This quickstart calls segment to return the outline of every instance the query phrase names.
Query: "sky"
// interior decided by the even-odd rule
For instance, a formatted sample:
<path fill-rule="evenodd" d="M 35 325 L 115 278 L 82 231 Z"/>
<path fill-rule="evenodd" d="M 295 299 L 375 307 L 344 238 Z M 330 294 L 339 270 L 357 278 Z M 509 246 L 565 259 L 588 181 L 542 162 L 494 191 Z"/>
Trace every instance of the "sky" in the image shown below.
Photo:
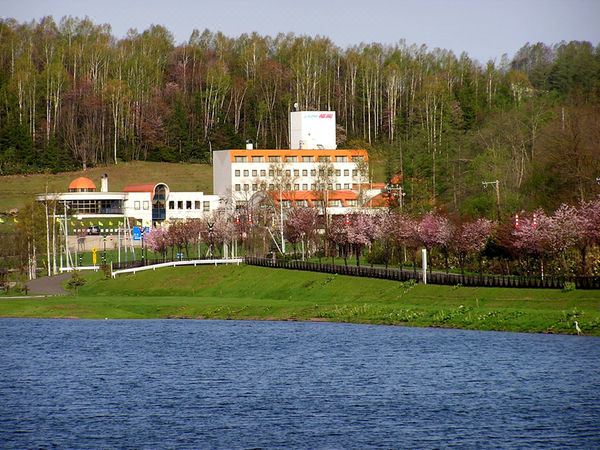
<path fill-rule="evenodd" d="M 123 37 L 131 27 L 141 31 L 153 24 L 163 25 L 174 34 L 176 43 L 186 42 L 193 29 L 219 31 L 231 37 L 255 31 L 263 35 L 292 32 L 299 35 L 319 35 L 328 37 L 341 48 L 371 42 L 394 44 L 404 39 L 407 44 L 425 44 L 430 50 L 437 47 L 452 50 L 458 55 L 463 51 L 483 63 L 491 59 L 498 61 L 504 52 L 510 57 L 526 43 L 543 42 L 549 44 L 573 40 L 587 40 L 597 46 L 600 41 L 600 0 L 351 0 L 94 0 L 0 0 L 0 17 L 16 19 L 21 22 L 39 19 L 50 14 L 58 22 L 62 16 L 89 17 L 96 23 L 109 23 L 115 37 Z"/>

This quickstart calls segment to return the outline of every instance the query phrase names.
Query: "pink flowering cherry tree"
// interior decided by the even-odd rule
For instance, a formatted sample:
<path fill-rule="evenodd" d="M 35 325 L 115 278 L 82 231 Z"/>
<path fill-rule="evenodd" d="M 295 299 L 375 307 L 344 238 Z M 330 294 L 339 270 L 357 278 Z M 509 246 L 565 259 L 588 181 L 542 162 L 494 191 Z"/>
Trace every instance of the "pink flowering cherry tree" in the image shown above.
<path fill-rule="evenodd" d="M 419 224 L 418 229 L 418 233 L 421 244 L 427 249 L 428 255 L 434 247 L 439 247 L 446 256 L 446 271 L 448 271 L 447 251 L 452 237 L 452 226 L 449 220 L 446 217 L 429 213 L 424 215 Z M 428 270 L 432 270 L 431 265 Z"/>
<path fill-rule="evenodd" d="M 404 214 L 397 214 L 394 219 L 394 223 L 393 236 L 398 246 L 403 248 L 403 252 L 405 253 L 408 248 L 411 255 L 411 260 L 413 264 L 413 269 L 416 273 L 416 251 L 420 244 L 418 229 L 418 221 Z M 401 269 L 404 259 L 404 254 L 401 260 Z"/>
<path fill-rule="evenodd" d="M 484 218 L 481 218 L 473 222 L 468 222 L 464 223 L 459 227 L 455 229 L 452 238 L 450 247 L 456 255 L 458 259 L 462 274 L 464 275 L 464 266 L 467 259 L 470 255 L 475 255 L 479 256 L 485 247 L 487 242 L 491 235 L 494 225 L 492 221 Z"/>
<path fill-rule="evenodd" d="M 305 260 L 305 251 L 308 247 L 310 253 L 310 244 L 314 241 L 318 225 L 318 221 L 319 217 L 318 212 L 315 208 L 302 207 L 292 209 L 287 216 L 285 231 L 286 239 L 296 247 L 296 243 L 300 243 L 302 248 L 302 260 Z"/>
<path fill-rule="evenodd" d="M 349 216 L 349 221 L 347 225 L 347 239 L 348 243 L 354 250 L 356 258 L 356 265 L 360 266 L 360 255 L 365 246 L 371 245 L 377 235 L 378 224 L 376 219 L 374 216 L 364 213 L 354 213 Z"/>

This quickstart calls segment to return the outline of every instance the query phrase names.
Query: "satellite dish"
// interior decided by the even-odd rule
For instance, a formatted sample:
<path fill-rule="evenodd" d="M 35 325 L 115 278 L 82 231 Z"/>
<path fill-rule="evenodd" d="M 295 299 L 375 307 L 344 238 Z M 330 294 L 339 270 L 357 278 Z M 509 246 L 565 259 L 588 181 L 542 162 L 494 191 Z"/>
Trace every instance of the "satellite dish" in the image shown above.
<path fill-rule="evenodd" d="M 295 111 L 298 111 L 298 108 L 299 106 L 297 102 L 295 102 L 293 106 Z"/>

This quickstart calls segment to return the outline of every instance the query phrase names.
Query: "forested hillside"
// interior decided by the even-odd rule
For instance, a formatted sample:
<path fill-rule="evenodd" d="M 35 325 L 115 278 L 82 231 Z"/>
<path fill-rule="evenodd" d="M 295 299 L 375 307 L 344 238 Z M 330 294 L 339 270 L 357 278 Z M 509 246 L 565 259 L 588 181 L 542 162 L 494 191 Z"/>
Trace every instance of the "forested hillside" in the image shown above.
<path fill-rule="evenodd" d="M 325 37 L 244 35 L 234 38 L 208 31 L 193 31 L 187 44 L 176 45 L 170 31 L 158 25 L 141 32 L 133 30 L 123 39 L 114 38 L 109 25 L 93 24 L 89 19 L 65 18 L 57 22 L 48 16 L 39 22 L 19 23 L 11 19 L 0 20 L 0 174 L 68 170 L 132 160 L 209 162 L 211 149 L 239 147 L 249 138 L 259 147 L 286 148 L 288 113 L 296 101 L 305 110 L 333 110 L 337 111 L 339 147 L 367 147 L 386 177 L 402 171 L 406 207 L 417 212 L 435 207 L 472 216 L 496 214 L 496 197 L 492 188 L 485 190 L 481 182 L 499 180 L 501 214 L 539 206 L 553 210 L 559 203 L 590 199 L 600 191 L 595 178 L 600 176 L 600 47 L 587 42 L 524 45 L 514 58 L 482 64 L 464 54 L 402 43 L 390 46 L 373 43 L 340 49 Z"/>

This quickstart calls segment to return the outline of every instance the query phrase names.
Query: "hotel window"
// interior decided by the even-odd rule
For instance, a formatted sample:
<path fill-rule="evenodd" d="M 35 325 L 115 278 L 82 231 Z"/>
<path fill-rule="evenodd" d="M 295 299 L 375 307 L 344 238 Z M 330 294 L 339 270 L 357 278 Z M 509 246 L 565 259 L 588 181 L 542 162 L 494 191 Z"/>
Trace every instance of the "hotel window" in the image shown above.
<path fill-rule="evenodd" d="M 260 170 L 260 176 L 264 177 L 265 175 L 266 177 L 266 170 L 262 169 L 264 170 Z"/>
<path fill-rule="evenodd" d="M 258 189 L 258 185 L 256 184 L 252 184 L 252 191 L 257 191 Z"/>
<path fill-rule="evenodd" d="M 294 156 L 286 156 L 285 158 L 285 162 L 292 163 L 297 161 L 297 158 Z"/>
<path fill-rule="evenodd" d="M 274 175 L 275 171 L 273 170 L 269 170 L 269 177 L 274 177 Z"/>
<path fill-rule="evenodd" d="M 210 211 L 210 202 L 208 201 L 203 201 L 203 211 L 206 212 Z"/>
<path fill-rule="evenodd" d="M 339 200 L 332 200 L 330 201 L 329 202 L 329 206 L 334 207 L 341 207 L 341 201 Z"/>
<path fill-rule="evenodd" d="M 364 161 L 364 157 L 362 156 L 353 156 L 352 159 L 353 161 L 358 162 Z"/>
<path fill-rule="evenodd" d="M 275 188 L 274 184 L 269 184 L 268 190 L 269 189 L 270 191 L 274 191 L 275 189 Z"/>
<path fill-rule="evenodd" d="M 192 208 L 192 201 L 186 201 L 186 208 L 187 210 L 191 210 Z"/>
<path fill-rule="evenodd" d="M 286 189 L 287 191 L 291 191 L 292 187 L 292 185 L 288 183 L 287 185 L 286 183 Z"/>
<path fill-rule="evenodd" d="M 352 176 L 355 177 L 357 176 L 357 172 L 356 170 L 352 170 Z"/>
<path fill-rule="evenodd" d="M 318 159 L 319 162 L 326 162 L 330 161 L 330 158 L 327 156 L 319 156 Z"/>
<path fill-rule="evenodd" d="M 244 184 L 244 191 L 249 191 L 249 186 L 248 184 Z"/>
<path fill-rule="evenodd" d="M 316 169 L 311 169 L 310 174 L 310 175 L 314 177 L 315 175 L 316 177 Z"/>
<path fill-rule="evenodd" d="M 238 177 L 240 176 L 240 170 L 235 170 L 235 176 Z"/>
<path fill-rule="evenodd" d="M 332 185 L 331 183 L 327 185 L 327 189 L 332 190 L 333 190 L 333 183 Z"/>
<path fill-rule="evenodd" d="M 264 159 L 260 156 L 252 156 L 252 162 L 256 163 L 258 162 L 262 162 L 263 160 Z"/>
<path fill-rule="evenodd" d="M 312 162 L 313 160 L 311 156 L 302 156 L 302 162 Z"/>
<path fill-rule="evenodd" d="M 307 169 L 303 169 L 302 172 L 302 176 L 308 176 L 308 171 Z"/>
<path fill-rule="evenodd" d="M 291 170 L 286 170 L 285 172 L 286 176 L 291 177 Z"/>
<path fill-rule="evenodd" d="M 341 170 L 338 169 L 335 171 L 336 177 L 340 177 L 341 175 Z"/>
<path fill-rule="evenodd" d="M 258 171 L 256 170 L 252 170 L 252 176 L 255 177 L 258 175 Z"/>
<path fill-rule="evenodd" d="M 196 210 L 200 209 L 200 201 L 195 201 L 195 208 Z"/>
<path fill-rule="evenodd" d="M 335 189 L 337 190 L 341 190 L 341 183 L 340 185 L 339 183 L 335 185 Z"/>
<path fill-rule="evenodd" d="M 249 176 L 249 172 L 248 170 L 244 170 L 243 173 L 244 177 L 248 177 Z"/>
<path fill-rule="evenodd" d="M 302 184 L 302 190 L 306 191 L 307 189 L 308 191 L 308 184 Z"/>
<path fill-rule="evenodd" d="M 344 185 L 344 189 L 350 189 L 350 185 L 349 183 L 345 183 Z"/>
<path fill-rule="evenodd" d="M 353 199 L 351 200 L 347 200 L 348 207 L 349 206 L 357 206 L 357 200 Z"/>
<path fill-rule="evenodd" d="M 269 162 L 279 162 L 280 160 L 279 156 L 273 156 L 273 155 L 268 157 Z"/>
<path fill-rule="evenodd" d="M 246 157 L 244 156 L 235 156 L 234 158 L 234 162 L 241 163 L 247 162 L 246 161 Z"/>
<path fill-rule="evenodd" d="M 314 183 L 309 186 L 311 186 L 311 190 L 315 191 L 314 190 L 316 189 L 316 185 Z"/>
<path fill-rule="evenodd" d="M 349 176 L 350 174 L 350 173 L 349 169 L 344 169 L 344 176 Z"/>
<path fill-rule="evenodd" d="M 299 191 L 300 189 L 300 185 L 298 184 L 294 184 L 294 189 L 295 191 Z"/>
<path fill-rule="evenodd" d="M 235 184 L 235 191 L 239 191 L 237 192 L 241 191 L 241 185 L 239 184 Z"/>
<path fill-rule="evenodd" d="M 174 209 L 175 209 L 174 201 L 169 201 L 169 209 L 173 210 Z"/>
<path fill-rule="evenodd" d="M 178 201 L 177 204 L 177 209 L 178 209 L 182 210 L 183 208 L 183 201 Z"/>
<path fill-rule="evenodd" d="M 300 173 L 299 170 L 294 170 L 294 176 L 297 177 L 301 174 Z"/>
<path fill-rule="evenodd" d="M 149 208 L 149 201 L 143 201 L 143 208 L 144 210 L 148 210 Z"/>
<path fill-rule="evenodd" d="M 347 160 L 346 156 L 336 156 L 336 162 L 347 162 Z"/>
<path fill-rule="evenodd" d="M 140 201 L 135 201 L 134 204 L 134 209 L 139 210 L 140 208 Z"/>
<path fill-rule="evenodd" d="M 285 208 L 289 208 L 291 204 L 291 201 L 289 200 L 283 200 L 282 202 L 282 206 Z"/>

